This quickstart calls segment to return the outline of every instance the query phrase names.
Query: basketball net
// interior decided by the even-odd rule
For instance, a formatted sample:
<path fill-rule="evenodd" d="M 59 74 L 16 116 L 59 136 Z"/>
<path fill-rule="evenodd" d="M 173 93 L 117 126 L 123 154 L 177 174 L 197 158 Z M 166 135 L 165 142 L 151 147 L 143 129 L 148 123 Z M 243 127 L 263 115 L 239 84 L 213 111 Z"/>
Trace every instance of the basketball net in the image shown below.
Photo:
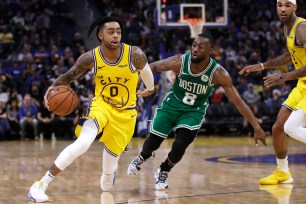
<path fill-rule="evenodd" d="M 199 18 L 191 18 L 186 20 L 191 32 L 191 38 L 196 38 L 196 36 L 202 32 L 203 28 L 202 24 L 205 22 L 205 19 Z"/>

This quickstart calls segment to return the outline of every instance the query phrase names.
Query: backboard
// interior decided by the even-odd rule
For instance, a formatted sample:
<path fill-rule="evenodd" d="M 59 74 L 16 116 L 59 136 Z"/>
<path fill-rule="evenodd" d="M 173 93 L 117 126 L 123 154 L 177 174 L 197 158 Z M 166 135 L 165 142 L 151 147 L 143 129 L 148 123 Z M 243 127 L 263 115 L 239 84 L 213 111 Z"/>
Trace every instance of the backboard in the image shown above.
<path fill-rule="evenodd" d="M 187 20 L 191 18 L 197 19 L 202 18 L 203 20 L 202 26 L 207 27 L 223 27 L 228 25 L 228 0 L 156 0 L 157 9 L 155 14 L 157 26 L 161 28 L 189 27 L 188 26 Z"/>

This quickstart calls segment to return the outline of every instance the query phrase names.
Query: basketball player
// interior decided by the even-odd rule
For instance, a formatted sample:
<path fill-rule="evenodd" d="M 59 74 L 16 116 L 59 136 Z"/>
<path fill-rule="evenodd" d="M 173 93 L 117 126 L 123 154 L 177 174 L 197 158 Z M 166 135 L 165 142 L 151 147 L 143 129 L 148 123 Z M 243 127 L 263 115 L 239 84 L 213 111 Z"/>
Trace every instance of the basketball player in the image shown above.
<path fill-rule="evenodd" d="M 287 52 L 278 57 L 259 64 L 251 65 L 244 68 L 239 73 L 247 75 L 251 72 L 260 71 L 270 68 L 275 68 L 293 63 L 295 68 L 297 71 L 293 73 L 271 75 L 264 78 L 266 87 L 269 87 L 276 84 L 283 83 L 284 81 L 299 78 L 297 85 L 292 91 L 280 109 L 277 119 L 272 128 L 273 143 L 275 154 L 276 154 L 277 168 L 270 176 L 260 179 L 258 183 L 270 185 L 282 183 L 292 183 L 293 181 L 288 166 L 288 160 L 287 153 L 288 149 L 287 138 L 284 132 L 284 125 L 293 110 L 295 110 L 287 124 L 293 125 L 292 126 L 286 125 L 287 132 L 293 137 L 298 138 L 301 134 L 300 129 L 305 127 L 301 119 L 305 117 L 304 113 L 306 100 L 306 77 L 300 69 L 306 65 L 306 20 L 296 16 L 296 8 L 297 10 L 296 0 L 277 0 L 277 11 L 279 19 L 284 25 L 284 34 L 287 40 Z M 295 128 L 299 126 L 302 128 Z"/>
<path fill-rule="evenodd" d="M 85 117 L 81 119 L 76 129 L 77 140 L 62 151 L 50 168 L 40 181 L 34 183 L 30 189 L 28 196 L 32 200 L 36 202 L 44 202 L 50 200 L 45 192 L 49 183 L 78 157 L 87 151 L 98 134 L 103 133 L 99 140 L 104 147 L 103 156 L 103 172 L 100 180 L 100 184 L 103 191 L 109 191 L 113 186 L 120 155 L 130 141 L 134 131 L 137 116 L 136 105 L 136 89 L 138 81 L 138 73 L 139 71 L 146 88 L 138 93 L 138 96 L 148 96 L 154 92 L 154 81 L 152 72 L 147 62 L 146 55 L 137 47 L 121 43 L 123 29 L 121 21 L 112 17 L 99 18 L 92 23 L 88 32 L 88 37 L 96 27 L 96 35 L 101 45 L 80 56 L 74 66 L 70 68 L 67 72 L 58 77 L 51 87 L 47 91 L 44 98 L 46 107 L 48 107 L 48 101 L 46 97 L 52 88 L 59 85 L 67 85 L 81 76 L 85 73 L 90 70 L 94 72 L 95 87 L 95 95 L 91 102 L 89 109 Z"/>
<path fill-rule="evenodd" d="M 232 83 L 232 80 L 227 71 L 213 59 L 208 56 L 213 52 L 212 43 L 212 37 L 206 33 L 202 33 L 197 36 L 192 44 L 191 53 L 173 56 L 166 59 L 149 64 L 153 72 L 174 71 L 177 76 L 172 88 L 166 95 L 160 107 L 158 107 L 152 121 L 150 129 L 150 134 L 144 143 L 142 151 L 130 164 L 127 171 L 128 175 L 134 175 L 140 171 L 144 163 L 148 161 L 154 157 L 154 151 L 158 149 L 165 138 L 167 138 L 170 132 L 175 128 L 175 139 L 171 149 L 166 160 L 159 166 L 154 175 L 156 181 L 155 190 L 165 190 L 168 186 L 168 174 L 171 170 L 182 158 L 186 149 L 193 141 L 197 135 L 203 121 L 208 105 L 208 99 L 215 84 L 220 84 L 224 89 L 231 102 L 236 106 L 239 111 L 250 123 L 254 129 L 254 134 L 256 145 L 259 139 L 265 145 L 265 134 L 252 112 L 240 96 Z"/>

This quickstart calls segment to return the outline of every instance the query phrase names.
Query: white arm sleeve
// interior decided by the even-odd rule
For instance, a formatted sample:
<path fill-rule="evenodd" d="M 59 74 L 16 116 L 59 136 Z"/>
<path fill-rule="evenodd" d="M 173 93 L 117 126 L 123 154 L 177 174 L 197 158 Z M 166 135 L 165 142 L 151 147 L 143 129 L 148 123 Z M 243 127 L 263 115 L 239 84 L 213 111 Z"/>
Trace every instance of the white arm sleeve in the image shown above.
<path fill-rule="evenodd" d="M 142 70 L 139 71 L 142 79 L 146 87 L 146 89 L 148 89 L 150 91 L 154 90 L 154 79 L 153 74 L 147 62 L 145 66 Z"/>

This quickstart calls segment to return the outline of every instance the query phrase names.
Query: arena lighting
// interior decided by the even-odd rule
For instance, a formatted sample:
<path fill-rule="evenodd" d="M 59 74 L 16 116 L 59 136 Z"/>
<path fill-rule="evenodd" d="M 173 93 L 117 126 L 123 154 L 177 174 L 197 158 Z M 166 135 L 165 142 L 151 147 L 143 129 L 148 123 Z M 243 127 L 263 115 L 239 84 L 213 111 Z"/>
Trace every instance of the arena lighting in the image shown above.
<path fill-rule="evenodd" d="M 167 3 L 167 0 L 162 0 L 163 3 Z"/>

